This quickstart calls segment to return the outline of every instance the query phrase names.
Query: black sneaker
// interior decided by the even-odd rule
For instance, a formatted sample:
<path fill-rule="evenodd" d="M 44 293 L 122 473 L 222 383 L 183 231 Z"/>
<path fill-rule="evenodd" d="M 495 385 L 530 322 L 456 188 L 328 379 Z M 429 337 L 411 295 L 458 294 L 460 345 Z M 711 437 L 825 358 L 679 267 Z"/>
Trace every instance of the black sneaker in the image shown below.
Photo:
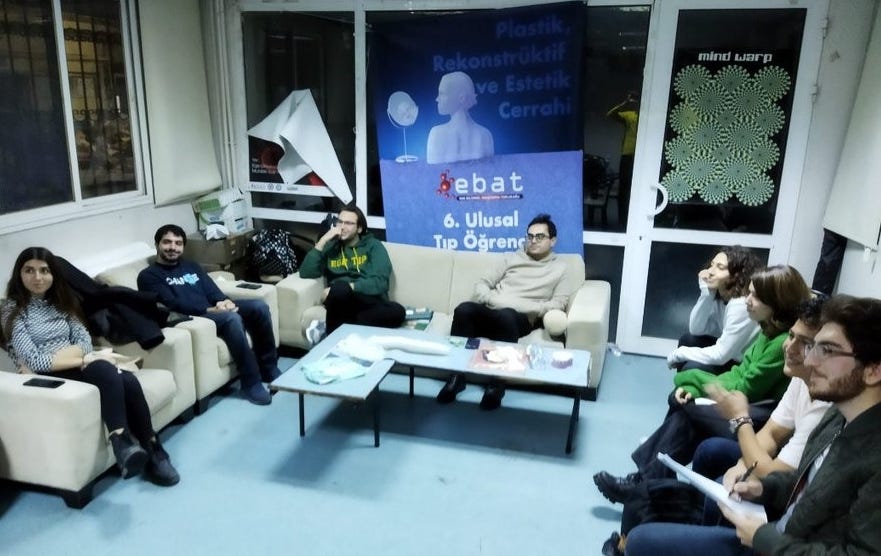
<path fill-rule="evenodd" d="M 501 401 L 505 394 L 505 386 L 501 384 L 489 384 L 487 387 L 479 405 L 479 407 L 483 410 L 489 411 L 497 409 L 501 405 Z"/>
<path fill-rule="evenodd" d="M 454 401 L 458 393 L 459 393 L 465 389 L 466 383 L 465 375 L 461 373 L 452 373 L 446 383 L 437 395 L 436 399 L 438 403 L 444 404 L 448 404 Z"/>
<path fill-rule="evenodd" d="M 147 452 L 138 444 L 134 442 L 127 432 L 123 432 L 110 436 L 110 442 L 113 450 L 117 465 L 120 470 L 123 479 L 127 479 L 140 474 L 143 470 L 148 458 Z"/>
<path fill-rule="evenodd" d="M 630 500 L 642 479 L 638 472 L 630 474 L 624 477 L 616 477 L 604 471 L 601 471 L 593 476 L 593 480 L 599 490 L 610 502 L 617 503 L 623 503 Z"/>
<path fill-rule="evenodd" d="M 179 475 L 172 465 L 168 454 L 156 438 L 150 442 L 148 449 L 149 451 L 149 459 L 146 465 L 145 473 L 148 479 L 155 484 L 161 486 L 172 486 L 176 484 L 180 481 Z"/>

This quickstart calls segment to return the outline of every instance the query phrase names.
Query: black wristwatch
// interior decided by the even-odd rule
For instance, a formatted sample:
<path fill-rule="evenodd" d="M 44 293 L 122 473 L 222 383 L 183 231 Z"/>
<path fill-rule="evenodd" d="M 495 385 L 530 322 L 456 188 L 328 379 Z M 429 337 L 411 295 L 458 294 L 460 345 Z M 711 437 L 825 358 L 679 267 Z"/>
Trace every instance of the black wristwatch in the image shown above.
<path fill-rule="evenodd" d="M 753 421 L 751 417 L 747 416 L 742 416 L 729 420 L 729 428 L 731 433 L 736 436 L 738 431 L 740 427 L 746 424 L 753 425 Z"/>

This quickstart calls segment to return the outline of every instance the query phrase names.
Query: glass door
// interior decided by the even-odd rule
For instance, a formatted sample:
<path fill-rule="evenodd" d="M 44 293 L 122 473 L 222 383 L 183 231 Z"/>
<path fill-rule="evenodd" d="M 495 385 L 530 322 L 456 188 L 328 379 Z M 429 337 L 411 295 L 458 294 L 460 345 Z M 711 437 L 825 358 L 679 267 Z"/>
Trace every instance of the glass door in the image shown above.
<path fill-rule="evenodd" d="M 826 1 L 757 1 L 721 2 L 686 0 L 669 0 L 657 3 L 652 22 L 655 49 L 647 66 L 647 92 L 644 96 L 635 161 L 632 196 L 617 340 L 624 351 L 665 356 L 675 345 L 675 339 L 687 330 L 688 314 L 699 293 L 697 274 L 720 246 L 737 244 L 750 247 L 771 264 L 787 261 L 810 116 L 812 95 L 822 40 L 821 23 L 826 10 Z"/>

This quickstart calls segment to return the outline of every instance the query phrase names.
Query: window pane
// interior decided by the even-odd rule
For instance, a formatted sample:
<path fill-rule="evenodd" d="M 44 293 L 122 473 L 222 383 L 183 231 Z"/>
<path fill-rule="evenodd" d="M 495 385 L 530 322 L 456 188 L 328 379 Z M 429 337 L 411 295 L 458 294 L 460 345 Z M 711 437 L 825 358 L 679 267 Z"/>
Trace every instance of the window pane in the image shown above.
<path fill-rule="evenodd" d="M 83 199 L 116 193 L 136 190 L 129 107 L 119 5 L 117 1 L 63 0 L 62 13 L 78 166 Z"/>
<path fill-rule="evenodd" d="M 0 123 L 0 214 L 4 214 L 72 201 L 73 197 L 66 141 L 63 106 L 51 4 L 49 0 L 4 1 L 0 6 Z"/>
<path fill-rule="evenodd" d="M 612 231 L 625 231 L 627 220 L 641 94 L 650 14 L 649 6 L 632 7 L 587 7 L 587 21 L 585 58 L 585 84 L 584 163 L 583 168 L 585 229 Z"/>
<path fill-rule="evenodd" d="M 718 251 L 720 247 L 701 244 L 684 244 L 656 242 L 652 244 L 646 290 L 642 332 L 644 336 L 675 339 L 688 331 L 690 312 L 700 293 L 697 276 Z M 767 261 L 768 249 L 751 248 L 763 263 Z M 669 263 L 676 260 L 676 264 Z"/>
<path fill-rule="evenodd" d="M 355 138 L 354 26 L 352 13 L 327 13 L 321 12 L 299 13 L 243 13 L 243 45 L 245 65 L 247 123 L 248 129 L 259 123 L 295 90 L 310 89 L 350 188 L 354 195 L 355 174 L 354 170 Z M 293 194 L 252 192 L 253 207 L 325 211 L 338 210 L 339 203 L 335 198 Z M 252 143 L 252 151 L 261 153 L 250 161 L 269 172 L 260 181 L 281 183 L 281 179 L 274 167 L 283 153 L 279 147 L 265 141 L 260 150 Z M 308 175 L 298 182 L 309 185 L 311 179 Z"/>

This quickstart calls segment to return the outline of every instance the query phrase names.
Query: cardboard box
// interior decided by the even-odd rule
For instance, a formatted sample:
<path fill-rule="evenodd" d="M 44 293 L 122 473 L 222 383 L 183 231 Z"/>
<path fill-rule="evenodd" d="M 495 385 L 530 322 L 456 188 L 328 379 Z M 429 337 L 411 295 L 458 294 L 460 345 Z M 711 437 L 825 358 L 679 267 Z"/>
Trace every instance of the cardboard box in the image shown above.
<path fill-rule="evenodd" d="M 223 239 L 211 240 L 206 240 L 200 233 L 188 234 L 185 256 L 190 259 L 203 265 L 228 265 L 246 256 L 249 238 L 255 234 L 253 230 L 242 233 L 233 234 Z"/>
<path fill-rule="evenodd" d="M 197 226 L 199 230 L 205 230 L 209 224 L 223 224 L 230 233 L 238 233 L 253 228 L 248 212 L 247 204 L 241 193 L 234 189 L 228 189 L 209 194 L 198 199 L 191 204 L 197 220 Z"/>

